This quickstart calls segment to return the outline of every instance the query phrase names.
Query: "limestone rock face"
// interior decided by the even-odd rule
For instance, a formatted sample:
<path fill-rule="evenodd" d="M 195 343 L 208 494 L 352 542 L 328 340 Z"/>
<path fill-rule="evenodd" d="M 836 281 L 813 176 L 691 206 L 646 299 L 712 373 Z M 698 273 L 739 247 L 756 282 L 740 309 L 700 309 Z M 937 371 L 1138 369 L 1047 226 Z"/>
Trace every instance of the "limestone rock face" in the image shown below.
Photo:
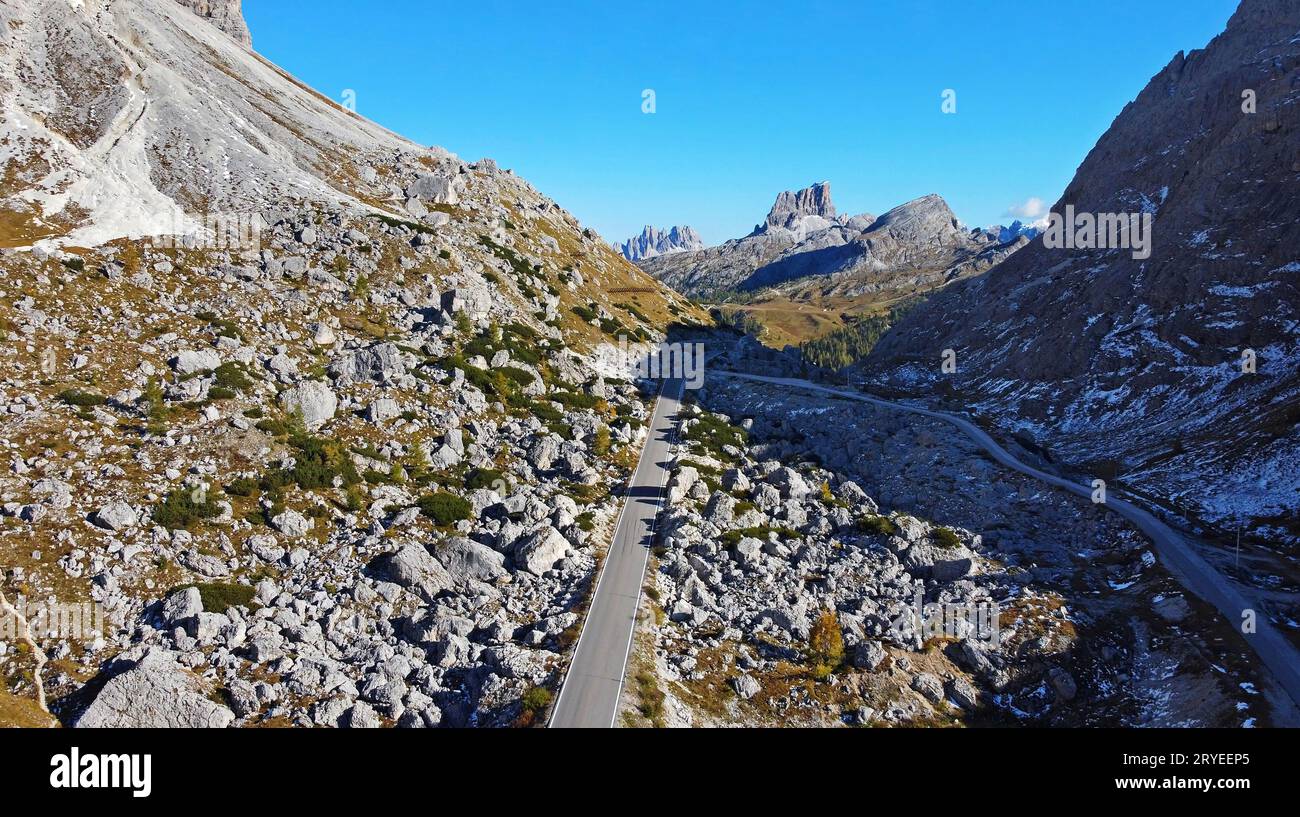
<path fill-rule="evenodd" d="M 179 665 L 175 653 L 160 649 L 151 649 L 133 666 L 108 681 L 90 705 L 75 722 L 77 728 L 226 728 L 236 717 L 231 710 L 210 700 L 202 680 Z"/>
<path fill-rule="evenodd" d="M 281 404 L 286 411 L 300 413 L 307 429 L 318 429 L 334 417 L 338 407 L 338 399 L 334 392 L 326 385 L 317 381 L 305 381 L 299 385 L 283 393 L 280 399 Z"/>
<path fill-rule="evenodd" d="M 798 230 L 799 222 L 808 217 L 814 217 L 829 222 L 835 219 L 836 213 L 835 206 L 831 201 L 830 182 L 820 182 L 798 191 L 784 191 L 779 194 L 764 223 L 759 229 L 770 228 L 779 228 Z"/>
<path fill-rule="evenodd" d="M 210 22 L 246 48 L 252 49 L 251 35 L 242 13 L 242 0 L 178 0 L 179 3 Z"/>

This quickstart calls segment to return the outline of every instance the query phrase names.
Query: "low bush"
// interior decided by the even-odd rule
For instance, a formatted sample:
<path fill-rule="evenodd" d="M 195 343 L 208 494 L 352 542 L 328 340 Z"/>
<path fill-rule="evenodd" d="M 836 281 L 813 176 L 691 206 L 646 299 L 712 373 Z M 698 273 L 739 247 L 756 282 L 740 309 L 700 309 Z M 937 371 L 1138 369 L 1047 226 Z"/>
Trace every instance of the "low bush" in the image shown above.
<path fill-rule="evenodd" d="M 171 493 L 160 503 L 154 507 L 152 516 L 154 523 L 170 530 L 190 529 L 204 520 L 214 518 L 220 514 L 220 508 L 212 502 L 201 491 L 181 489 Z"/>
<path fill-rule="evenodd" d="M 872 516 L 864 517 L 858 521 L 858 527 L 864 532 L 882 536 L 892 536 L 897 534 L 897 527 L 888 517 L 878 515 Z"/>
<path fill-rule="evenodd" d="M 203 583 L 193 585 L 189 585 L 176 589 L 186 589 L 190 587 L 195 587 L 199 590 L 205 612 L 224 614 L 234 607 L 240 607 L 249 608 L 255 596 L 255 589 L 250 586 L 233 583 Z"/>
<path fill-rule="evenodd" d="M 104 405 L 108 401 L 102 395 L 73 389 L 69 389 L 62 392 L 57 396 L 59 400 L 67 405 L 84 408 Z"/>
<path fill-rule="evenodd" d="M 469 490 L 484 489 L 493 489 L 498 483 L 505 483 L 505 478 L 502 472 L 494 469 L 476 468 L 467 475 L 464 481 L 464 487 Z"/>
<path fill-rule="evenodd" d="M 453 494 L 443 492 L 422 496 L 416 503 L 423 514 L 431 519 L 440 527 L 450 526 L 462 520 L 471 519 L 473 512 L 473 506 L 468 500 Z"/>
<path fill-rule="evenodd" d="M 544 687 L 537 686 L 533 686 L 526 691 L 521 698 L 521 703 L 524 709 L 532 712 L 535 714 L 539 714 L 547 709 L 550 705 L 554 697 L 552 692 Z"/>
<path fill-rule="evenodd" d="M 951 529 L 944 527 L 939 527 L 932 530 L 931 537 L 937 546 L 946 549 L 955 549 L 961 547 L 961 541 L 957 534 Z"/>

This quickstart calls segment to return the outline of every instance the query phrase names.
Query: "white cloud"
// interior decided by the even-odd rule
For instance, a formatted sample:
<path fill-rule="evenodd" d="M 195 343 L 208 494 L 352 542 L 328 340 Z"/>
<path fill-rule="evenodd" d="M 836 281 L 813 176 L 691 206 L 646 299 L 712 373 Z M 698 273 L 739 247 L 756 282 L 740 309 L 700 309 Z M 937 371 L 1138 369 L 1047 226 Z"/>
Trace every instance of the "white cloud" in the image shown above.
<path fill-rule="evenodd" d="M 1011 205 L 1003 215 L 1022 220 L 1032 220 L 1041 218 L 1047 214 L 1047 205 L 1040 197 L 1030 197 L 1024 203 Z"/>

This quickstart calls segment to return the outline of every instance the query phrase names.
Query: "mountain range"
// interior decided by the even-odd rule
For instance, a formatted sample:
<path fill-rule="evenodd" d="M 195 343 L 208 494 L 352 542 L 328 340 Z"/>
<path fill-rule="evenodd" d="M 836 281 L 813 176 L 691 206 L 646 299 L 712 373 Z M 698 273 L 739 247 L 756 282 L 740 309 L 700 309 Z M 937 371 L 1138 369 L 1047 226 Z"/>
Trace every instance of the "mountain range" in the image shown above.
<path fill-rule="evenodd" d="M 705 245 L 697 233 L 690 226 L 676 226 L 666 229 L 660 229 L 647 225 L 639 236 L 629 239 L 620 245 L 615 245 L 617 250 L 627 259 L 634 262 L 672 253 L 687 252 L 703 249 Z"/>
<path fill-rule="evenodd" d="M 957 280 L 979 274 L 1023 247 L 1032 235 L 1024 228 L 965 229 L 940 195 L 928 195 L 903 204 L 878 217 L 871 214 L 841 215 L 835 210 L 829 182 L 821 182 L 804 189 L 780 193 L 766 218 L 748 235 L 714 247 L 639 260 L 638 264 L 658 279 L 696 300 L 726 302 L 728 315 L 739 315 L 770 344 L 778 346 L 809 341 L 839 331 L 856 332 L 853 323 Z"/>
<path fill-rule="evenodd" d="M 861 370 L 880 386 L 920 395 L 941 387 L 951 400 L 1039 441 L 1072 462 L 1088 463 L 1140 491 L 1163 497 L 1196 517 L 1236 526 L 1238 519 L 1252 520 L 1262 535 L 1294 540 L 1300 535 L 1300 412 L 1300 220 L 1300 85 L 1300 1 L 1243 0 L 1224 32 L 1203 49 L 1177 54 L 1122 112 L 1084 161 L 1052 212 L 1147 214 L 1153 218 L 1151 258 L 1141 259 L 1127 249 L 1054 249 L 1041 237 L 984 275 L 957 283 L 933 297 L 883 338 Z M 953 349 L 959 362 L 955 376 L 944 376 L 938 365 L 944 349 Z"/>

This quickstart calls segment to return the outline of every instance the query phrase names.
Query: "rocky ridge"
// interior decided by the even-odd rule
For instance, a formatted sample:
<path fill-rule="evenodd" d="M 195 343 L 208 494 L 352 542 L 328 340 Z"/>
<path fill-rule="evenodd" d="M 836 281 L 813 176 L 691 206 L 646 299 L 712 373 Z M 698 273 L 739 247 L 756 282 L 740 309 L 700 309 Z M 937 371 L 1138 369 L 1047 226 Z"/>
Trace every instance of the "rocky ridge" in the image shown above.
<path fill-rule="evenodd" d="M 1176 56 L 1123 111 L 1085 160 L 1053 212 L 1148 214 L 1153 219 L 1151 257 L 1143 260 L 1127 249 L 1051 249 L 1039 238 L 987 274 L 955 285 L 916 311 L 884 338 L 864 368 L 884 388 L 947 399 L 987 417 L 1007 432 L 1030 435 L 1062 461 L 1170 502 L 1180 513 L 1236 530 L 1238 520 L 1249 521 L 1266 549 L 1275 541 L 1296 543 L 1300 450 L 1295 407 L 1300 388 L 1296 270 L 1300 268 L 1300 227 L 1280 214 L 1294 212 L 1300 202 L 1296 90 L 1300 67 L 1300 1 L 1243 0 L 1223 32 L 1204 48 Z M 946 379 L 938 366 L 945 348 L 958 354 L 958 373 Z M 1295 582 L 1291 570 L 1275 562 L 1254 568 Z"/>

